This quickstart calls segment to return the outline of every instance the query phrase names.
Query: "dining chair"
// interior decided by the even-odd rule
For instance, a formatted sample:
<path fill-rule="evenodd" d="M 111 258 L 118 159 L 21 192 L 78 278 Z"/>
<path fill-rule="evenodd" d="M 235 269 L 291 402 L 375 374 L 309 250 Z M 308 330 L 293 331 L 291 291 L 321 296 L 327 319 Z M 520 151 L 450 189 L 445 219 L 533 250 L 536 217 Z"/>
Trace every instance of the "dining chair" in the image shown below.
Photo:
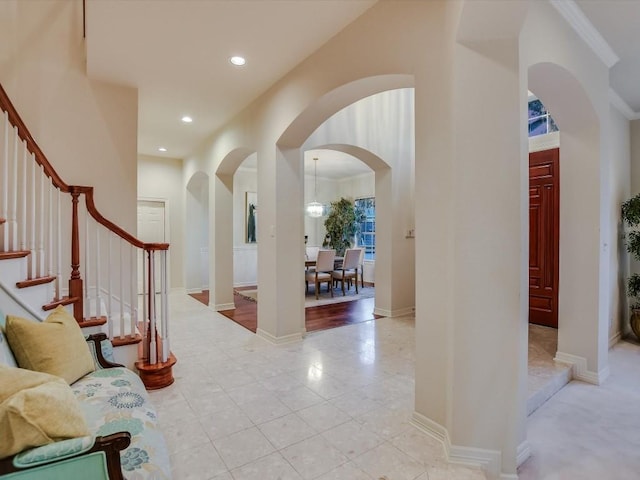
<path fill-rule="evenodd" d="M 360 255 L 358 264 L 358 268 L 360 276 L 361 284 L 361 288 L 365 289 L 364 288 L 364 258 L 365 250 L 364 248 L 360 248 Z M 355 280 L 357 286 L 357 277 Z"/>
<path fill-rule="evenodd" d="M 347 249 L 345 252 L 344 260 L 341 268 L 333 271 L 332 274 L 333 280 L 341 282 L 343 296 L 346 295 L 345 288 L 345 282 L 349 282 L 349 287 L 351 280 L 355 280 L 356 295 L 358 292 L 358 284 L 357 280 L 358 274 L 358 266 L 362 249 Z"/>
<path fill-rule="evenodd" d="M 315 270 L 306 272 L 305 275 L 306 291 L 308 292 L 309 281 L 315 283 L 315 296 L 317 300 L 319 297 L 320 283 L 327 282 L 329 290 L 333 298 L 332 277 L 332 273 L 334 266 L 334 262 L 336 251 L 334 250 L 319 250 L 317 256 Z"/>

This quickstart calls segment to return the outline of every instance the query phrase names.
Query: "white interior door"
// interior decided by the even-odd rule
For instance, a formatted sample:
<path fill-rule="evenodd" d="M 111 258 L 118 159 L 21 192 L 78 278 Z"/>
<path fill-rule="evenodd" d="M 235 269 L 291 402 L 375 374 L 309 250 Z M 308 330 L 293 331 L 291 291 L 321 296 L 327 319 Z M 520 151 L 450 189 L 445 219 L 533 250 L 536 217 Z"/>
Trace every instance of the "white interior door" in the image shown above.
<path fill-rule="evenodd" d="M 137 235 L 140 240 L 146 243 L 162 243 L 166 242 L 166 232 L 165 228 L 166 214 L 166 207 L 164 201 L 156 201 L 138 200 L 137 213 Z M 138 251 L 138 291 L 140 295 L 143 291 L 143 273 L 142 269 L 143 265 L 142 259 L 143 251 Z M 157 254 L 155 257 L 155 270 L 156 292 L 159 292 L 160 284 L 160 267 L 160 258 Z"/>

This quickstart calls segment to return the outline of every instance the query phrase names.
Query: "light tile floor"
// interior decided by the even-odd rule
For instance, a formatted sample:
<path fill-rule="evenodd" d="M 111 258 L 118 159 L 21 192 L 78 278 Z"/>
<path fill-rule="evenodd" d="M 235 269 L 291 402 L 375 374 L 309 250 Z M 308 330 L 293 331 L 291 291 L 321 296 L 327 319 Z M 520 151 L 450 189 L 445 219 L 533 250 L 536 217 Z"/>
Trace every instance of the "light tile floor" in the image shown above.
<path fill-rule="evenodd" d="M 172 348 L 178 359 L 174 372 L 176 382 L 168 388 L 151 393 L 168 444 L 175 480 L 298 480 L 302 479 L 339 480 L 485 480 L 482 471 L 446 464 L 441 444 L 409 424 L 414 402 L 414 322 L 411 317 L 382 319 L 310 334 L 301 342 L 284 346 L 274 346 L 186 295 L 171 296 L 172 320 Z"/>
<path fill-rule="evenodd" d="M 288 480 L 309 479 L 332 480 L 477 480 L 486 478 L 481 471 L 446 464 L 441 445 L 409 424 L 414 404 L 414 323 L 412 317 L 389 318 L 308 334 L 303 342 L 284 346 L 273 346 L 186 295 L 172 295 L 172 348 L 179 360 L 174 369 L 176 384 L 151 394 L 169 447 L 175 480 Z M 534 455 L 519 470 L 521 480 L 553 480 L 640 479 L 640 422 L 636 407 L 640 402 L 640 346 L 621 341 L 610 353 L 612 377 L 600 387 L 573 381 L 528 417 L 527 434 Z M 534 368 L 529 387 L 535 386 L 545 371 Z"/>

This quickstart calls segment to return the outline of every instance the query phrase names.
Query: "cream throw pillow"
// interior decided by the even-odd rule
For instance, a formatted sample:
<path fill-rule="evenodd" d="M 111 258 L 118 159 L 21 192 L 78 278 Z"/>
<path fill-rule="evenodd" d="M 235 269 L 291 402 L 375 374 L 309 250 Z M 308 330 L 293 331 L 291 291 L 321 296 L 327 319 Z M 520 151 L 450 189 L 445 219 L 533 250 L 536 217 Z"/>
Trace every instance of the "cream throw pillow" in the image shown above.
<path fill-rule="evenodd" d="M 10 315 L 7 315 L 5 331 L 8 342 L 19 366 L 26 369 L 47 373 L 64 378 L 69 385 L 95 369 L 94 361 L 82 332 L 76 320 L 60 305 L 50 314 L 44 322 L 38 322 Z"/>
<path fill-rule="evenodd" d="M 79 405 L 71 389 L 62 378 L 28 370 L 0 365 L 0 458 L 10 456 L 29 448 L 47 444 L 58 440 L 90 435 Z"/>

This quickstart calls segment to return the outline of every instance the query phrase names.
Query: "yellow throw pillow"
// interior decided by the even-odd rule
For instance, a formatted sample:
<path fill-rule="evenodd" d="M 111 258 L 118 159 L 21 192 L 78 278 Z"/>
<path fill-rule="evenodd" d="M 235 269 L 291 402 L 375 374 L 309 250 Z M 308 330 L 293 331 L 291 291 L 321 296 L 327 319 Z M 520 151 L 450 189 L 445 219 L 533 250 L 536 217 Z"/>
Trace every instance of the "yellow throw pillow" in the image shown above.
<path fill-rule="evenodd" d="M 61 377 L 71 384 L 85 375 L 95 370 L 94 362 L 85 339 L 79 326 L 75 320 L 63 307 L 59 306 L 50 314 L 44 322 L 34 321 L 10 315 L 7 315 L 5 331 L 8 342 L 19 366 L 26 369 L 47 373 Z"/>
<path fill-rule="evenodd" d="M 14 367 L 0 366 L 0 448 L 0 458 L 10 456 L 29 448 L 44 445 L 58 440 L 89 435 L 89 431 L 79 405 L 71 389 L 62 378 L 46 374 Z"/>

